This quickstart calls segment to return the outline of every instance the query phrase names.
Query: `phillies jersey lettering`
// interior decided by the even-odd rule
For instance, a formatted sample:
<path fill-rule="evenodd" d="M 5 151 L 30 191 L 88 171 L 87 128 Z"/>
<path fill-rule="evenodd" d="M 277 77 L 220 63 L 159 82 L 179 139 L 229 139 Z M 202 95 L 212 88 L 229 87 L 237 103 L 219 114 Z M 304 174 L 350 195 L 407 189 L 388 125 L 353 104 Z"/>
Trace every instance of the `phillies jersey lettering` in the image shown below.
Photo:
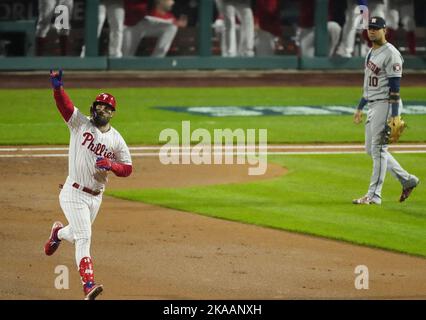
<path fill-rule="evenodd" d="M 397 49 L 391 43 L 387 43 L 375 50 L 370 49 L 365 61 L 364 93 L 363 94 L 364 98 L 368 100 L 374 100 L 389 99 L 389 78 L 398 77 L 402 77 L 402 72 L 403 58 Z"/>
<path fill-rule="evenodd" d="M 94 142 L 94 137 L 91 133 L 87 132 L 83 133 L 84 140 L 82 144 L 84 147 L 88 141 L 87 148 L 88 149 L 94 153 L 95 155 L 100 156 L 111 159 L 115 158 L 113 152 L 108 152 L 108 149 L 107 149 L 105 144 L 98 143 Z"/>
<path fill-rule="evenodd" d="M 83 114 L 75 106 L 73 114 L 67 123 L 70 131 L 69 160 L 69 172 L 66 184 L 67 183 L 72 185 L 75 182 L 93 190 L 104 190 L 109 171 L 103 170 L 96 168 L 96 161 L 98 157 L 105 157 L 117 162 L 130 165 L 132 164 L 131 157 L 128 147 L 119 132 L 112 127 L 107 132 L 103 133 Z"/>

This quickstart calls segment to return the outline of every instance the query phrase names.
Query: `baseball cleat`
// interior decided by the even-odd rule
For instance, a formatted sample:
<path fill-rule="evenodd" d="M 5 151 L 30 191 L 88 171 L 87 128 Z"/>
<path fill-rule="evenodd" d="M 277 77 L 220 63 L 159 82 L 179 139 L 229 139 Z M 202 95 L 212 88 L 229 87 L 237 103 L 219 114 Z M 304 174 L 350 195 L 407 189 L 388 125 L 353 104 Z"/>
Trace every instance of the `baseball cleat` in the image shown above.
<path fill-rule="evenodd" d="M 376 204 L 380 204 L 380 202 L 374 200 L 368 196 L 365 196 L 358 199 L 354 199 L 352 202 L 353 204 L 362 205 Z"/>
<path fill-rule="evenodd" d="M 45 254 L 49 256 L 50 256 L 56 251 L 59 246 L 61 241 L 58 237 L 57 234 L 60 229 L 63 228 L 63 224 L 58 221 L 53 224 L 51 231 L 49 239 L 46 243 L 44 247 Z"/>
<path fill-rule="evenodd" d="M 90 288 L 85 285 L 84 288 L 85 296 L 84 300 L 95 300 L 98 295 L 103 291 L 103 286 L 98 284 L 93 284 Z"/>
<path fill-rule="evenodd" d="M 419 182 L 420 182 L 419 179 L 416 179 L 414 185 L 410 187 L 404 188 L 403 189 L 400 197 L 399 202 L 404 202 L 410 195 L 414 189 L 414 188 L 418 186 Z"/>

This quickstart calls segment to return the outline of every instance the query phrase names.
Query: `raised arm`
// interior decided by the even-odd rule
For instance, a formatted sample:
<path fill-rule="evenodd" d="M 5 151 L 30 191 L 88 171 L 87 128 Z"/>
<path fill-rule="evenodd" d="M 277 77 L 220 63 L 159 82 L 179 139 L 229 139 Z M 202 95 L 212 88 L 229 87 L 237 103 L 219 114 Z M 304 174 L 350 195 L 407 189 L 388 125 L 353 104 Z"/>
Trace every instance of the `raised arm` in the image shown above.
<path fill-rule="evenodd" d="M 68 122 L 72 115 L 74 111 L 74 105 L 65 91 L 63 87 L 62 76 L 62 70 L 59 70 L 59 72 L 54 72 L 50 69 L 50 78 L 53 89 L 55 101 L 58 109 L 65 121 Z"/>

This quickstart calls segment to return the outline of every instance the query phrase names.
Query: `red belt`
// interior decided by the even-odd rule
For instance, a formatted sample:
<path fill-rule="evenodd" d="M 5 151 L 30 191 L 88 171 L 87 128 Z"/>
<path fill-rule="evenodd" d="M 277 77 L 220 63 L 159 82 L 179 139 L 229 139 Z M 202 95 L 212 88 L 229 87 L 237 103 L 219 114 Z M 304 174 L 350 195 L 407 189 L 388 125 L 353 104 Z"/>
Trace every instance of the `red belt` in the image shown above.
<path fill-rule="evenodd" d="M 101 194 L 101 191 L 95 191 L 90 189 L 86 187 L 84 187 L 81 189 L 79 188 L 82 186 L 77 183 L 73 183 L 72 186 L 73 187 L 77 189 L 81 190 L 84 192 L 88 193 L 94 196 L 99 196 L 97 195 Z M 61 184 L 59 186 L 62 190 L 63 185 Z"/>

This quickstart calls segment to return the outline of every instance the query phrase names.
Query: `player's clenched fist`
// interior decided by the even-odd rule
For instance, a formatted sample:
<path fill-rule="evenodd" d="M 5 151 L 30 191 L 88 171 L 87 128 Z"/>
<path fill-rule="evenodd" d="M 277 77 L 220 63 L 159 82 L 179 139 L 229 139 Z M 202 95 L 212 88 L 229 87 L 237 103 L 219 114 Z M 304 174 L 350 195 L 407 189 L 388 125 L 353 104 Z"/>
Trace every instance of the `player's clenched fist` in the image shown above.
<path fill-rule="evenodd" d="M 102 157 L 98 157 L 96 162 L 96 166 L 98 169 L 107 170 L 111 170 L 112 166 L 112 164 L 111 160 Z"/>
<path fill-rule="evenodd" d="M 59 72 L 55 72 L 52 70 L 50 70 L 50 79 L 52 86 L 55 89 L 59 89 L 62 85 L 63 87 L 62 76 L 62 69 L 60 69 Z"/>

